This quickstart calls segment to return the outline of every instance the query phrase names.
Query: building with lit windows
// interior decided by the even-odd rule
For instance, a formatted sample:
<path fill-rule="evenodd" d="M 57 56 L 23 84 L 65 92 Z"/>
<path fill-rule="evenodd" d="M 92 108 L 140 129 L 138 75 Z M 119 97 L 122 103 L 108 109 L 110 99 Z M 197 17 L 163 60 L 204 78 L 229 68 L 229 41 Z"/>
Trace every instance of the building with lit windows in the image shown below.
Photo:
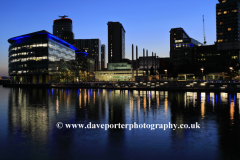
<path fill-rule="evenodd" d="M 99 70 L 101 70 L 101 41 L 98 39 L 77 39 L 73 40 L 75 41 L 75 46 L 81 50 L 82 52 L 86 52 L 88 53 L 88 57 L 92 59 L 94 59 L 95 63 L 95 67 L 94 67 L 96 71 Z"/>
<path fill-rule="evenodd" d="M 109 22 L 107 23 L 108 27 L 108 63 L 115 63 L 122 62 L 122 58 L 123 60 L 125 57 L 125 32 L 126 32 L 122 24 L 118 22 Z"/>
<path fill-rule="evenodd" d="M 239 19 L 240 15 L 240 1 L 238 0 L 218 0 L 219 2 L 216 6 L 216 18 L 217 38 L 217 49 L 221 55 L 222 56 L 227 56 L 230 58 L 227 58 L 225 64 L 229 64 L 233 61 L 234 61 L 239 64 L 240 44 L 240 32 L 239 34 L 240 28 L 240 23 Z"/>
<path fill-rule="evenodd" d="M 130 63 L 126 62 L 123 62 L 119 63 L 108 63 L 107 66 L 107 70 L 105 71 L 96 71 L 95 78 L 98 81 L 130 81 L 135 80 L 135 76 L 137 75 L 136 69 L 132 70 L 132 65 L 130 61 Z M 138 70 L 138 76 L 143 76 L 144 71 L 142 70 Z"/>
<path fill-rule="evenodd" d="M 104 70 L 105 68 L 105 46 L 103 43 L 101 46 L 101 70 Z"/>
<path fill-rule="evenodd" d="M 75 59 L 75 51 L 78 50 L 76 47 L 65 41 L 55 36 L 44 30 L 36 32 L 27 34 L 11 38 L 7 41 L 10 43 L 9 50 L 9 74 L 13 82 L 28 83 L 45 83 L 58 82 L 60 81 L 65 82 L 74 81 L 75 69 L 76 64 Z"/>
<path fill-rule="evenodd" d="M 186 63 L 193 63 L 194 61 L 194 47 L 198 46 L 202 46 L 203 44 L 192 38 L 185 32 L 183 28 L 172 28 L 170 31 L 170 60 L 173 65 L 174 63 L 175 68 L 177 68 Z"/>
<path fill-rule="evenodd" d="M 68 16 L 58 16 L 61 18 L 59 19 L 54 20 L 53 27 L 53 36 L 54 34 L 57 38 L 58 37 L 71 44 L 74 44 L 74 35 L 72 31 L 72 20 L 69 18 L 65 18 Z"/>

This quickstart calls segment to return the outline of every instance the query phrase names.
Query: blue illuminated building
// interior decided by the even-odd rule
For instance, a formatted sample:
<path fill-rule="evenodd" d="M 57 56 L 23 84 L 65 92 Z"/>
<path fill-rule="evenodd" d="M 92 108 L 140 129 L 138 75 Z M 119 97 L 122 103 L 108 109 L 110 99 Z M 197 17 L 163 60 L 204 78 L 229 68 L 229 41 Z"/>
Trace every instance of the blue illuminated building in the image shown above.
<path fill-rule="evenodd" d="M 75 52 L 79 49 L 67 42 L 59 38 L 44 30 L 36 32 L 11 38 L 7 41 L 10 43 L 9 50 L 9 74 L 13 82 L 22 83 L 47 83 L 63 81 L 63 82 L 75 80 L 75 67 L 76 63 L 75 58 Z"/>

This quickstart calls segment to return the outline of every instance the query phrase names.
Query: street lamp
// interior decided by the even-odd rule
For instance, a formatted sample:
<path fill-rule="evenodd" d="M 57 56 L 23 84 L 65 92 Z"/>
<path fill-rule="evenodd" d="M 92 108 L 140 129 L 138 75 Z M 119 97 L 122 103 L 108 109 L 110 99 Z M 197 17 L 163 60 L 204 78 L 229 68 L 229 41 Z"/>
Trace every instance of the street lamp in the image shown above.
<path fill-rule="evenodd" d="M 232 73 L 233 67 L 229 67 L 229 68 L 231 72 L 230 74 L 231 78 L 230 78 L 232 81 Z"/>
<path fill-rule="evenodd" d="M 203 74 L 204 68 L 203 67 L 201 68 L 202 74 L 202 80 L 203 78 Z"/>
<path fill-rule="evenodd" d="M 204 68 L 201 68 L 202 73 L 203 75 L 203 72 Z"/>
<path fill-rule="evenodd" d="M 164 70 L 166 75 L 167 77 L 167 69 Z"/>

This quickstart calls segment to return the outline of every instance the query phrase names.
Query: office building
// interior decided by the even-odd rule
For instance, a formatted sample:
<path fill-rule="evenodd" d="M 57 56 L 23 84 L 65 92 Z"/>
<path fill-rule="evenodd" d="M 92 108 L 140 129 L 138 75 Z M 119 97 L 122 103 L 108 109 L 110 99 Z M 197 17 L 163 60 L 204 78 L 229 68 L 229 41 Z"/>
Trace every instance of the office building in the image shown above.
<path fill-rule="evenodd" d="M 72 31 L 72 20 L 69 18 L 65 18 L 68 16 L 58 16 L 61 18 L 59 19 L 54 20 L 53 27 L 53 35 L 54 35 L 71 44 L 74 44 L 74 35 Z"/>
<path fill-rule="evenodd" d="M 103 43 L 101 46 L 101 69 L 102 71 L 105 67 L 105 46 Z"/>
<path fill-rule="evenodd" d="M 107 23 L 108 27 L 108 63 L 115 63 L 122 62 L 122 58 L 123 60 L 125 57 L 125 32 L 126 32 L 122 24 L 118 22 L 109 22 Z"/>
<path fill-rule="evenodd" d="M 170 31 L 170 60 L 176 69 L 183 65 L 187 63 L 194 63 L 195 58 L 194 57 L 194 47 L 198 46 L 202 46 L 203 44 L 192 38 L 187 34 L 183 28 L 172 28 Z"/>
<path fill-rule="evenodd" d="M 99 70 L 101 70 L 101 61 L 100 63 L 101 57 L 100 58 L 101 54 L 101 41 L 98 39 L 75 39 L 75 46 L 81 50 L 82 52 L 86 52 L 88 53 L 88 57 L 94 59 L 95 61 L 95 67 L 94 67 L 96 71 Z"/>
<path fill-rule="evenodd" d="M 75 51 L 78 50 L 76 47 L 65 41 L 55 36 L 44 30 L 36 32 L 27 34 L 8 39 L 9 44 L 10 42 L 9 51 L 9 74 L 13 82 L 28 83 L 40 83 L 63 82 L 67 82 L 74 81 L 75 69 Z"/>

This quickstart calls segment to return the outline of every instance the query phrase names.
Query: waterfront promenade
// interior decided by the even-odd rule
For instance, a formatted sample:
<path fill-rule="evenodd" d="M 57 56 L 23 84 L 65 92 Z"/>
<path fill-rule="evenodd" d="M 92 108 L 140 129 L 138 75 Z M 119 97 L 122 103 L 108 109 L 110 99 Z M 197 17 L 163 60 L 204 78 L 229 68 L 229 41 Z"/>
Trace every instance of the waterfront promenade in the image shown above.
<path fill-rule="evenodd" d="M 230 82 L 231 81 L 226 82 L 200 81 L 188 81 L 184 82 L 174 81 L 163 81 L 159 82 L 145 82 L 147 83 L 139 82 L 93 82 L 71 83 L 63 83 L 41 84 L 3 84 L 3 87 L 17 87 L 38 88 L 76 88 L 97 89 L 102 89 L 133 90 L 160 90 L 165 91 L 163 90 L 170 91 L 211 91 L 240 92 L 240 82 L 234 82 L 236 81 Z"/>

